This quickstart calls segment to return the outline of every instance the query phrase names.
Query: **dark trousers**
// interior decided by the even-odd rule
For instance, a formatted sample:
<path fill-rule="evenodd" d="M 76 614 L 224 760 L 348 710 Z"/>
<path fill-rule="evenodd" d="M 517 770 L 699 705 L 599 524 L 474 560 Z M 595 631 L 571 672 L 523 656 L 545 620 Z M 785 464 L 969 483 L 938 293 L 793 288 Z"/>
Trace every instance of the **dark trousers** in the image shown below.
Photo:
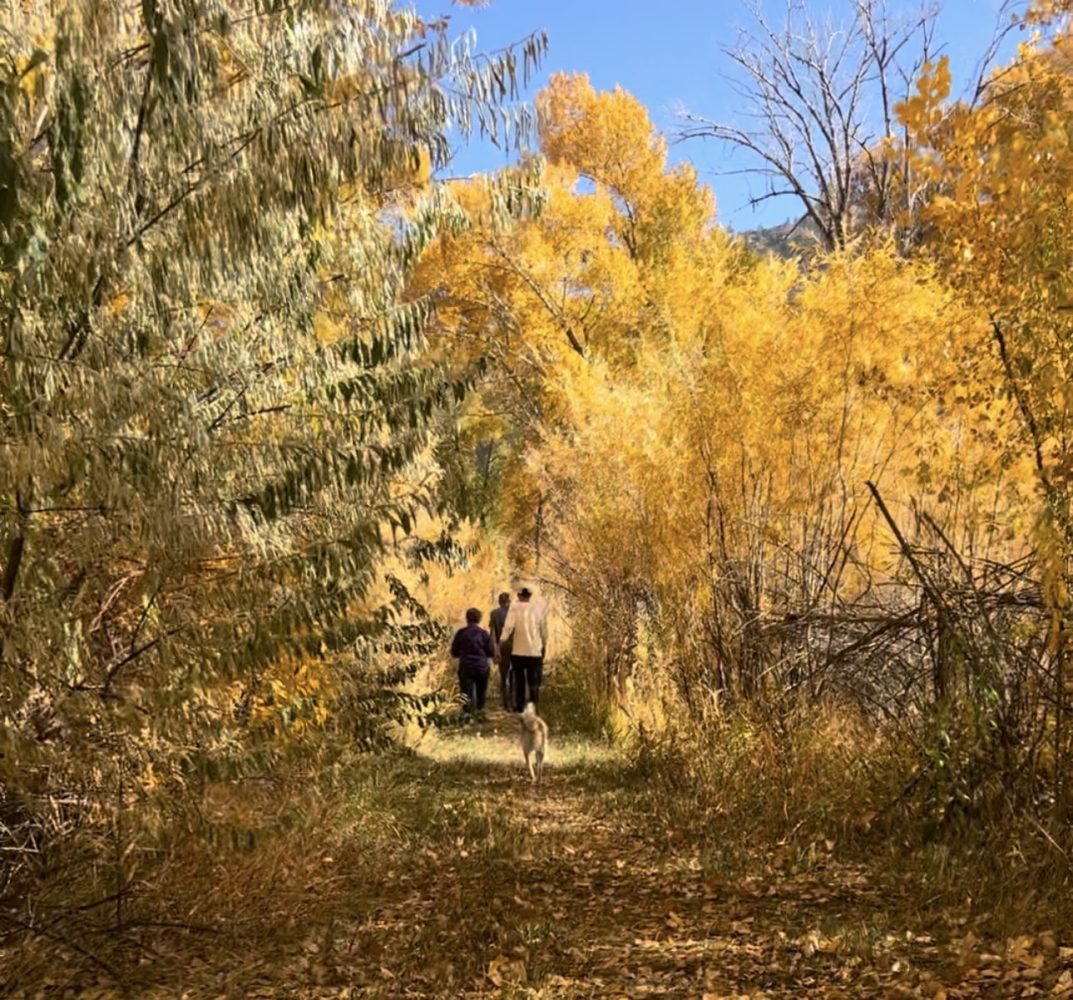
<path fill-rule="evenodd" d="M 500 645 L 499 673 L 501 702 L 504 710 L 510 710 L 512 706 L 508 700 L 508 683 L 511 672 L 511 643 Z"/>
<path fill-rule="evenodd" d="M 484 710 L 489 676 L 488 668 L 484 668 L 462 665 L 459 669 L 458 673 L 461 691 L 464 699 L 464 711 Z"/>
<path fill-rule="evenodd" d="M 520 656 L 514 653 L 511 657 L 511 666 L 514 689 L 516 711 L 523 712 L 527 701 L 538 703 L 540 686 L 542 682 L 543 658 L 539 656 Z"/>

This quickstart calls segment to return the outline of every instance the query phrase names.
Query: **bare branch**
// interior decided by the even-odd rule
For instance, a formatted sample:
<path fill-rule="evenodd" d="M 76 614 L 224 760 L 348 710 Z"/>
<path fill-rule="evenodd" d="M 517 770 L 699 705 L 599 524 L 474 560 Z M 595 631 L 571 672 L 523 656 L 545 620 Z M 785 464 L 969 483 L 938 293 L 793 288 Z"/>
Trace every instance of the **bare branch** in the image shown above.
<path fill-rule="evenodd" d="M 730 84 L 742 99 L 741 124 L 711 121 L 687 112 L 682 115 L 687 124 L 679 134 L 681 140 L 706 136 L 744 150 L 756 160 L 760 171 L 778 179 L 777 189 L 794 194 L 828 250 L 843 247 L 853 234 L 866 191 L 875 222 L 890 224 L 895 208 L 892 191 L 898 178 L 894 163 L 880 151 L 897 126 L 894 109 L 930 51 L 936 12 L 930 1 L 909 19 L 891 17 L 886 0 L 854 0 L 852 19 L 846 24 L 816 23 L 799 0 L 787 0 L 783 25 L 772 25 L 756 0 L 750 9 L 754 30 L 743 32 L 736 46 L 726 52 L 735 72 Z"/>

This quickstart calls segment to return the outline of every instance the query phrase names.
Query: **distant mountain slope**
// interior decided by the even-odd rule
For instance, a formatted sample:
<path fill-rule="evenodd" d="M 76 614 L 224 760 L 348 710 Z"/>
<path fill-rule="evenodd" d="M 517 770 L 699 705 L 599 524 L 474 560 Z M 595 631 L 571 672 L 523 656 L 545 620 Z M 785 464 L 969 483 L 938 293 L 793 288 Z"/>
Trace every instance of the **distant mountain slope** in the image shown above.
<path fill-rule="evenodd" d="M 771 253 L 784 258 L 793 257 L 803 252 L 815 249 L 819 242 L 819 235 L 815 225 L 808 217 L 796 221 L 790 220 L 776 226 L 749 230 L 740 234 L 749 248 L 758 253 Z"/>

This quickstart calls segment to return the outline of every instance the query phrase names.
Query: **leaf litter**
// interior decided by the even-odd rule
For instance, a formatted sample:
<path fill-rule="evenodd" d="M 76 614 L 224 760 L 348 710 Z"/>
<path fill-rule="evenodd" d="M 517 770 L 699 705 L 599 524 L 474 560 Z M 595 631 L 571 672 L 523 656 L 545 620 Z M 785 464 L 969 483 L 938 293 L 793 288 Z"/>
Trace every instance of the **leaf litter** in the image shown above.
<path fill-rule="evenodd" d="M 868 869 L 828 859 L 808 873 L 787 871 L 758 846 L 754 870 L 731 878 L 705 868 L 691 847 L 645 825 L 642 790 L 632 805 L 624 800 L 613 759 L 595 747 L 579 745 L 534 790 L 524 778 L 511 741 L 493 730 L 481 734 L 485 760 L 464 742 L 474 736 L 442 741 L 432 759 L 415 758 L 410 779 L 420 785 L 433 818 L 419 838 L 407 841 L 406 856 L 367 869 L 345 898 L 293 944 L 249 949 L 245 953 L 184 955 L 181 985 L 172 978 L 133 992 L 148 998 L 284 997 L 305 1000 L 369 997 L 649 998 L 694 997 L 704 1000 L 765 1000 L 811 998 L 924 998 L 930 1000 L 993 998 L 1073 997 L 1073 951 L 1049 932 L 997 941 L 983 940 L 958 913 L 916 927 L 910 902 Z M 44 988 L 24 996 L 118 997 L 124 994 L 104 983 L 72 993 Z"/>

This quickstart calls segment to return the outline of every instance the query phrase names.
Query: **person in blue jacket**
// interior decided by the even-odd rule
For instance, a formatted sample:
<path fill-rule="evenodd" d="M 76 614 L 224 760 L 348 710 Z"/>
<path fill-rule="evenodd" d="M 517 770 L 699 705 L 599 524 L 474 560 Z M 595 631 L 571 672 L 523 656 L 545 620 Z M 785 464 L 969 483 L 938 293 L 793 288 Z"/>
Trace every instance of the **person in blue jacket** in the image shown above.
<path fill-rule="evenodd" d="M 494 650 L 490 634 L 479 625 L 483 614 L 479 609 L 471 608 L 466 611 L 466 626 L 456 632 L 451 647 L 451 656 L 458 660 L 458 674 L 465 712 L 483 711 L 490 672 L 494 656 Z"/>

